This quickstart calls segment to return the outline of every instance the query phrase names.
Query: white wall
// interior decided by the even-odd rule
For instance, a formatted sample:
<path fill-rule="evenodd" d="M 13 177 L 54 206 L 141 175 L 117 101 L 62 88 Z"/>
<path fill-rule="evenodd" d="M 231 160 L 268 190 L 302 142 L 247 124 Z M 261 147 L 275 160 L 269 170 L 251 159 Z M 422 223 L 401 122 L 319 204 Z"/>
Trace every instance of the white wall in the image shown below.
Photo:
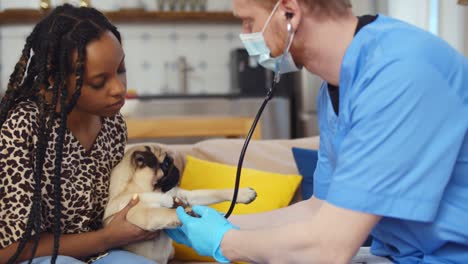
<path fill-rule="evenodd" d="M 444 39 L 450 43 L 454 47 L 461 52 L 464 52 L 465 56 L 468 56 L 468 50 L 465 50 L 468 44 L 468 6 L 462 6 L 457 4 L 457 0 L 444 0 L 440 2 L 440 10 L 439 25 L 440 31 L 439 33 L 440 37 Z"/>
<path fill-rule="evenodd" d="M 410 23 L 429 31 L 430 27 L 431 11 L 434 14 L 439 15 L 434 19 L 438 20 L 438 30 L 437 34 L 460 52 L 467 56 L 468 54 L 468 6 L 462 6 L 457 4 L 458 0 L 438 0 L 438 5 L 439 9 L 435 12 L 431 8 L 431 0 L 388 0 L 386 14 L 393 17 Z"/>
<path fill-rule="evenodd" d="M 376 0 L 351 0 L 351 2 L 353 6 L 353 10 L 354 14 L 359 15 L 371 14 L 375 14 L 376 12 Z"/>
<path fill-rule="evenodd" d="M 465 57 L 468 57 L 468 33 L 465 32 Z M 465 7 L 465 20 L 464 25 L 468 25 L 468 7 Z M 466 26 L 467 28 L 466 30 L 468 31 L 468 26 Z"/>
<path fill-rule="evenodd" d="M 422 28 L 427 29 L 429 28 L 429 18 L 430 6 L 428 0 L 410 0 L 412 1 L 404 0 L 388 0 L 388 15 L 405 21 Z"/>

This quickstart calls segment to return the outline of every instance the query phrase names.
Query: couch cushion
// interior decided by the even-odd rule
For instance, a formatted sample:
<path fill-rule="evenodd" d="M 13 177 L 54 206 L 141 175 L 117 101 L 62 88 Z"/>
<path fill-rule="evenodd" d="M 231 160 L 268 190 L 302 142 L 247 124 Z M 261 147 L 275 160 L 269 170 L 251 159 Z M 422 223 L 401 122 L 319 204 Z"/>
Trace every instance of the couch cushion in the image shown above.
<path fill-rule="evenodd" d="M 290 174 L 296 174 L 298 173 L 291 150 L 292 147 L 313 148 L 318 146 L 318 140 L 314 138 L 302 138 L 304 139 L 284 140 L 252 140 L 247 149 L 244 162 L 244 167 L 279 173 Z M 194 145 L 190 151 L 192 156 L 202 159 L 232 165 L 237 165 L 240 153 L 244 143 L 244 139 L 217 139 L 213 140 L 208 140 L 200 142 Z"/>
<path fill-rule="evenodd" d="M 299 172 L 303 179 L 301 183 L 301 189 L 302 199 L 309 199 L 313 194 L 313 187 L 314 175 L 318 159 L 318 151 L 316 150 L 293 147 L 292 152 Z"/>

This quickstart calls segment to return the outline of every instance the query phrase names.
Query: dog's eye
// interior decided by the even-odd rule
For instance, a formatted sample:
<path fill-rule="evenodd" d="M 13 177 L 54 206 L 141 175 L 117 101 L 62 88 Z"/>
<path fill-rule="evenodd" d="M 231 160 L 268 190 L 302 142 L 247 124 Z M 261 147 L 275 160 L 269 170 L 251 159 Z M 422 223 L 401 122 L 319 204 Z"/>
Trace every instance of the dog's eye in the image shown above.
<path fill-rule="evenodd" d="M 138 165 L 140 166 L 145 164 L 145 159 L 143 155 L 138 154 L 135 156 L 135 160 L 137 164 Z"/>

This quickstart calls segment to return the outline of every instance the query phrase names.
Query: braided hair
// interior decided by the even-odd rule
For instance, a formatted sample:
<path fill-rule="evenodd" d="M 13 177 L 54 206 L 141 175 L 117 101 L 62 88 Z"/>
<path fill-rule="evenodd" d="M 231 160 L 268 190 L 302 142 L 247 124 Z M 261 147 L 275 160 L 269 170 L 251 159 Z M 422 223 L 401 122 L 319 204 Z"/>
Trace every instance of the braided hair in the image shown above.
<path fill-rule="evenodd" d="M 41 183 L 43 174 L 43 167 L 50 134 L 53 124 L 58 114 L 59 126 L 55 147 L 54 176 L 52 181 L 54 186 L 54 206 L 53 210 L 54 220 L 53 227 L 54 245 L 51 263 L 55 263 L 58 254 L 61 231 L 60 223 L 61 219 L 61 171 L 62 155 L 68 115 L 72 110 L 80 96 L 84 75 L 84 67 L 86 55 L 86 46 L 90 41 L 98 39 L 104 32 L 109 31 L 121 42 L 120 34 L 104 15 L 95 9 L 84 7 L 79 8 L 66 4 L 54 9 L 35 26 L 32 32 L 27 38 L 21 56 L 10 77 L 7 89 L 0 103 L 0 128 L 4 123 L 10 110 L 20 102 L 27 100 L 35 102 L 39 108 L 37 144 L 35 149 L 34 180 L 34 189 L 31 208 L 26 225 L 25 231 L 21 238 L 15 254 L 9 259 L 8 263 L 15 263 L 29 240 L 34 241 L 30 259 L 30 264 L 35 255 L 41 231 L 42 199 Z M 69 97 L 67 90 L 67 81 L 69 76 L 74 73 L 76 75 L 75 92 Z M 46 101 L 43 91 L 46 87 L 52 94 L 52 100 Z M 73 65 L 73 55 L 76 51 L 78 56 L 75 65 Z M 57 106 L 59 106 L 60 112 L 56 113 Z M 53 79 L 53 85 L 48 81 Z"/>

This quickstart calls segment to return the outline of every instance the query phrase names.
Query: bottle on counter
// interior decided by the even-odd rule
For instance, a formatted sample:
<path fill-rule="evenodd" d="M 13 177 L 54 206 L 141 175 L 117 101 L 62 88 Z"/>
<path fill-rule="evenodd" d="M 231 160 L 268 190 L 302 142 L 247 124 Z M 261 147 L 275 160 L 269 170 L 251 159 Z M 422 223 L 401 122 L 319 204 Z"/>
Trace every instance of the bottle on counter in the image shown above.
<path fill-rule="evenodd" d="M 80 0 L 80 7 L 91 7 L 91 0 Z"/>
<path fill-rule="evenodd" d="M 42 11 L 46 11 L 50 9 L 51 8 L 51 4 L 50 0 L 40 0 L 40 8 Z"/>

